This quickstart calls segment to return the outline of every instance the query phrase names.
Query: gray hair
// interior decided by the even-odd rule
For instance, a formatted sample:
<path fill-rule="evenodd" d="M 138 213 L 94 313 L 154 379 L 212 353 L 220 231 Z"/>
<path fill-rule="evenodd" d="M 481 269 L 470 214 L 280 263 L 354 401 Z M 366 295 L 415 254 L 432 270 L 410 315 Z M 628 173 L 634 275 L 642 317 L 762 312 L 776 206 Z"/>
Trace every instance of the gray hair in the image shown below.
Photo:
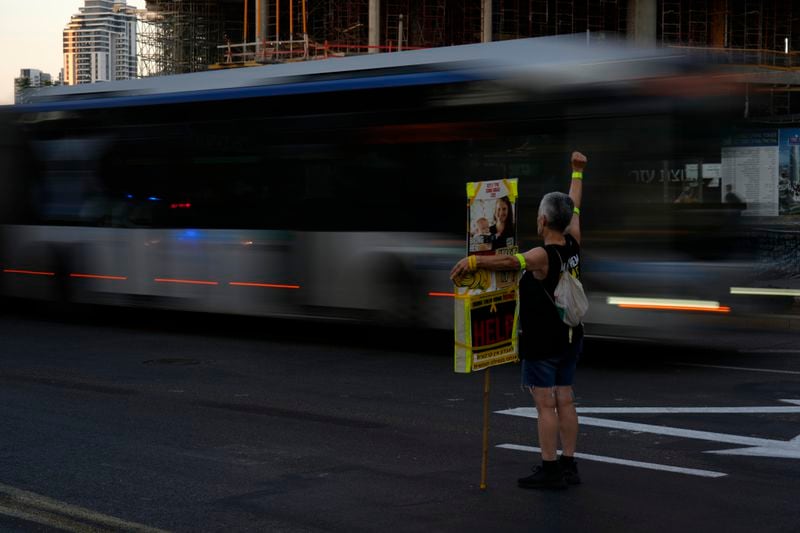
<path fill-rule="evenodd" d="M 540 203 L 539 210 L 539 215 L 544 215 L 547 221 L 547 226 L 556 231 L 564 232 L 569 225 L 573 214 L 574 202 L 567 194 L 560 192 L 550 192 L 543 197 Z"/>

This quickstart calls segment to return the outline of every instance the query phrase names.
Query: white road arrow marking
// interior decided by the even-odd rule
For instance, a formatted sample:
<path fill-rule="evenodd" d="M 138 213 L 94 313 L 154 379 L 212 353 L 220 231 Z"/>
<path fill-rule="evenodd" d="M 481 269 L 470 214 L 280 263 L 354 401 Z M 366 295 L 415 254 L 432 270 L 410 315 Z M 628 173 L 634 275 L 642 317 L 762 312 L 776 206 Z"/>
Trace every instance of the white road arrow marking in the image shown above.
<path fill-rule="evenodd" d="M 770 414 L 785 414 L 800 413 L 800 400 L 783 399 L 782 402 L 790 403 L 795 405 L 790 407 L 786 406 L 766 406 L 744 407 L 594 407 L 578 407 L 578 413 L 597 414 L 672 414 L 676 413 L 683 414 L 755 414 L 759 413 Z"/>
<path fill-rule="evenodd" d="M 738 455 L 747 456 L 770 457 L 790 458 L 795 459 L 800 458 L 800 435 L 791 440 L 788 447 L 784 448 L 765 446 L 714 451 L 709 451 L 704 453 L 709 453 L 725 455 Z"/>
<path fill-rule="evenodd" d="M 628 422 L 600 418 L 580 416 L 579 421 L 582 425 L 649 433 L 747 446 L 749 448 L 705 452 L 729 455 L 741 455 L 800 459 L 800 435 L 789 441 L 768 439 L 663 426 Z M 680 413 L 724 413 L 800 413 L 800 407 L 790 407 L 694 408 L 663 407 L 659 408 L 620 408 L 578 408 L 578 413 L 653 414 Z M 538 418 L 536 408 L 516 408 L 496 412 L 502 414 L 532 418 Z M 800 406 L 800 400 L 781 400 Z"/>
<path fill-rule="evenodd" d="M 629 460 L 583 453 L 576 453 L 575 457 L 579 459 L 584 459 L 590 461 L 595 461 L 647 469 L 661 471 L 713 478 L 723 477 L 727 475 L 726 473 L 688 468 L 645 462 Z M 499 444 L 498 448 L 537 453 L 541 452 L 541 449 L 537 447 L 524 446 L 512 444 Z"/>
<path fill-rule="evenodd" d="M 699 364 L 682 362 L 678 362 L 674 365 L 681 366 L 686 366 L 704 368 L 718 369 L 754 372 L 772 373 L 783 374 L 800 375 L 800 371 L 795 371 L 759 368 L 716 365 Z"/>

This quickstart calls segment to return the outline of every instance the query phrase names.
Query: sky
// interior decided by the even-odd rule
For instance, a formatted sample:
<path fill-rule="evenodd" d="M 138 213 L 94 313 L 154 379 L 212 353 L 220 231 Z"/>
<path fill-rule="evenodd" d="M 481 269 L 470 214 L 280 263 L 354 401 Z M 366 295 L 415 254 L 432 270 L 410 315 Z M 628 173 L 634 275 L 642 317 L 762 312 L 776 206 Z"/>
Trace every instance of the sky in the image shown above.
<path fill-rule="evenodd" d="M 51 74 L 55 80 L 63 64 L 62 32 L 73 14 L 77 14 L 84 4 L 84 0 L 0 0 L 0 77 L 0 105 L 13 104 L 14 78 L 19 77 L 19 69 L 30 68 L 38 69 Z M 126 4 L 139 8 L 144 8 L 145 0 L 128 0 Z"/>

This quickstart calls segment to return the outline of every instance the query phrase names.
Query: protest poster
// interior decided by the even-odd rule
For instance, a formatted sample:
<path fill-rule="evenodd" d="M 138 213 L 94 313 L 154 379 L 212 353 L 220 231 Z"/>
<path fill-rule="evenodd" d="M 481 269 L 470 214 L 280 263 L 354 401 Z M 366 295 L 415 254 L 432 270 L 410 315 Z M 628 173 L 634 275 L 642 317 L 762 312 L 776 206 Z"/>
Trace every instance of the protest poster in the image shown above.
<path fill-rule="evenodd" d="M 517 271 L 507 272 L 493 272 L 486 270 L 477 270 L 455 279 L 455 371 L 459 373 L 469 373 L 505 363 L 518 361 L 518 339 L 517 335 L 518 307 Z M 476 255 L 518 254 L 516 199 L 517 201 L 517 179 L 505 179 L 494 181 L 473 182 L 467 183 L 468 212 L 467 229 L 467 253 Z"/>

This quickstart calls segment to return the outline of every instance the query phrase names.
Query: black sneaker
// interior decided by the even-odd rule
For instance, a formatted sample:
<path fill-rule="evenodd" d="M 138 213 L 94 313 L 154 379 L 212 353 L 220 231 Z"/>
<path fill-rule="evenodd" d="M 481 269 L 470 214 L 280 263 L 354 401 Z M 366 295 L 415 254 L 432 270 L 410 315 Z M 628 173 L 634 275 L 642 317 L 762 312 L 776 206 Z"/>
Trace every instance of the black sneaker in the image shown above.
<path fill-rule="evenodd" d="M 554 461 L 554 468 L 548 469 L 541 465 L 533 468 L 533 475 L 518 479 L 518 486 L 521 488 L 561 489 L 565 489 L 567 486 L 561 467 Z"/>
<path fill-rule="evenodd" d="M 559 460 L 563 473 L 564 478 L 567 484 L 572 485 L 576 485 L 581 484 L 581 480 L 578 471 L 576 462 L 574 459 L 570 460 L 565 460 L 562 455 Z"/>

